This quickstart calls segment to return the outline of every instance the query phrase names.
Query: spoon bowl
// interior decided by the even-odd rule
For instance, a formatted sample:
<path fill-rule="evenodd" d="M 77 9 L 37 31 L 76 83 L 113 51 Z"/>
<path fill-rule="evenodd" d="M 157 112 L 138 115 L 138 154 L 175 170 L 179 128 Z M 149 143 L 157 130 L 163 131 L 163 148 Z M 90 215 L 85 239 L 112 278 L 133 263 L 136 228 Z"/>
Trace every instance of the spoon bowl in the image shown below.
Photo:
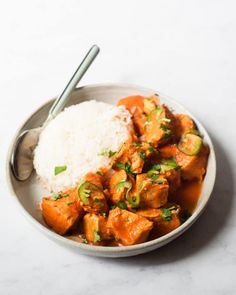
<path fill-rule="evenodd" d="M 40 134 L 43 128 L 42 127 L 38 127 L 33 129 L 27 130 L 21 133 L 16 142 L 13 148 L 13 150 L 11 160 L 11 165 L 14 175 L 18 177 L 17 178 L 18 180 L 23 181 L 27 179 L 31 176 L 33 169 L 33 153 L 36 146 L 38 142 Z"/>

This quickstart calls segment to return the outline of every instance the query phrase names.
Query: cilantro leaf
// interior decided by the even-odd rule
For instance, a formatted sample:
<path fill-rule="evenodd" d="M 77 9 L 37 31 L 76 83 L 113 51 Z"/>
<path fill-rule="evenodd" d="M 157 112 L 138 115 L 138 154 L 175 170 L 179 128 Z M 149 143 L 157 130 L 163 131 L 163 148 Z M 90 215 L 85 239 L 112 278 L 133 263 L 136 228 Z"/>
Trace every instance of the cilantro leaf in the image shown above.
<path fill-rule="evenodd" d="M 172 212 L 170 208 L 161 208 L 162 215 L 161 216 L 164 221 L 171 221 L 172 219 Z"/>
<path fill-rule="evenodd" d="M 121 180 L 118 184 L 117 182 L 116 189 L 117 191 L 121 191 L 125 188 L 129 188 L 128 189 L 131 187 L 131 183 L 130 182 L 125 180 Z"/>
<path fill-rule="evenodd" d="M 104 149 L 99 153 L 97 154 L 100 156 L 105 156 L 110 158 L 111 157 L 117 153 L 113 151 L 108 149 Z"/>
<path fill-rule="evenodd" d="M 94 229 L 94 243 L 101 241 L 101 239 L 100 235 L 98 231 Z"/>
<path fill-rule="evenodd" d="M 55 176 L 67 170 L 67 166 L 65 165 L 63 166 L 55 166 L 54 170 L 54 174 Z"/>
<path fill-rule="evenodd" d="M 121 201 L 117 203 L 117 207 L 119 207 L 121 209 L 127 209 L 127 206 L 125 202 Z"/>
<path fill-rule="evenodd" d="M 52 200 L 55 201 L 61 198 L 67 197 L 70 195 L 68 194 L 63 194 L 59 193 L 57 194 L 53 194 L 51 197 Z"/>
<path fill-rule="evenodd" d="M 68 200 L 70 201 L 66 201 L 66 203 L 68 206 L 74 204 L 75 202 L 76 201 Z"/>
<path fill-rule="evenodd" d="M 140 142 L 133 142 L 132 145 L 136 147 L 142 147 L 142 143 Z"/>
<path fill-rule="evenodd" d="M 165 139 L 169 139 L 173 136 L 171 130 L 167 128 L 167 126 L 162 123 L 161 122 L 160 127 L 164 132 L 165 133 L 164 137 Z"/>
<path fill-rule="evenodd" d="M 144 151 L 139 151 L 138 154 L 139 155 L 141 159 L 145 161 L 146 159 L 146 155 Z"/>
<path fill-rule="evenodd" d="M 101 171 L 97 171 L 96 174 L 102 176 L 105 174 Z"/>
<path fill-rule="evenodd" d="M 124 163 L 118 162 L 117 164 L 116 162 L 116 167 L 120 169 L 125 170 L 127 174 L 134 174 L 134 173 L 131 169 L 131 165 L 127 162 L 128 163 Z"/>

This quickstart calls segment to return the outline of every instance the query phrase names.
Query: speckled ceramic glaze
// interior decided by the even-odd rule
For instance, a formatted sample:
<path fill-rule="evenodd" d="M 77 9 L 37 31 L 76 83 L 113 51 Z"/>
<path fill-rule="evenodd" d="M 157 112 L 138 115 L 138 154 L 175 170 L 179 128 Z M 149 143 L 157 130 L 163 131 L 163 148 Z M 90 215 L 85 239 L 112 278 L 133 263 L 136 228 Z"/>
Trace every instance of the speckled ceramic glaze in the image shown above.
<path fill-rule="evenodd" d="M 55 241 L 67 247 L 74 248 L 78 253 L 96 256 L 111 257 L 121 257 L 137 255 L 151 251 L 160 247 L 168 243 L 179 236 L 193 224 L 203 211 L 210 197 L 214 185 L 216 172 L 216 163 L 214 149 L 210 138 L 206 130 L 198 120 L 182 106 L 178 103 L 155 90 L 143 88 L 138 86 L 119 84 L 105 84 L 103 85 L 93 85 L 79 88 L 74 91 L 71 97 L 70 102 L 67 106 L 79 103 L 86 100 L 94 99 L 108 103 L 115 104 L 120 98 L 131 95 L 137 94 L 147 96 L 156 93 L 160 94 L 161 102 L 166 104 L 177 113 L 185 113 L 190 115 L 195 121 L 205 141 L 210 146 L 210 153 L 207 170 L 203 185 L 202 191 L 196 209 L 190 218 L 181 226 L 170 233 L 157 239 L 133 246 L 117 247 L 109 247 L 86 245 L 61 236 L 49 229 L 43 220 L 39 205 L 43 195 L 48 193 L 42 189 L 34 174 L 27 182 L 18 182 L 12 174 L 9 163 L 13 145 L 16 139 L 21 132 L 27 129 L 37 127 L 43 123 L 53 102 L 53 99 L 43 105 L 30 116 L 16 134 L 8 153 L 7 164 L 7 177 L 10 190 L 16 201 L 20 209 L 30 222 L 34 226 L 44 234 Z M 202 228 L 203 232 L 206 229 Z"/>

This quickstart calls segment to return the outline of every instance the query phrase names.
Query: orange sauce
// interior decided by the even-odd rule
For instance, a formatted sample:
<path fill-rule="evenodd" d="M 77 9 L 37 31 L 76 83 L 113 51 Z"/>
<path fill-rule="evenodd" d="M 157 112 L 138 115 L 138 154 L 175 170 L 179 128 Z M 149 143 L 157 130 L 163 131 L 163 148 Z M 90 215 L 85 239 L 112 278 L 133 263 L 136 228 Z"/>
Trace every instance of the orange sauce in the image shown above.
<path fill-rule="evenodd" d="M 201 192 L 202 186 L 202 182 L 198 181 L 199 180 L 195 180 L 193 181 L 183 182 L 180 188 L 171 196 L 170 197 L 170 201 L 172 201 L 180 205 L 182 210 L 187 210 L 192 213 L 196 206 Z"/>

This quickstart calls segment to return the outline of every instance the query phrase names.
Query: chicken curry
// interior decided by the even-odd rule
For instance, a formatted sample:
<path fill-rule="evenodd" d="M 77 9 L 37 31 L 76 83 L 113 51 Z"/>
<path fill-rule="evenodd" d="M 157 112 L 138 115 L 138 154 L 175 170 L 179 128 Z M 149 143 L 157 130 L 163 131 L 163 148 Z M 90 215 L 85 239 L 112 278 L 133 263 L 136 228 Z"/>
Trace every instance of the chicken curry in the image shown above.
<path fill-rule="evenodd" d="M 160 102 L 157 94 L 150 97 L 132 96 L 121 99 L 117 105 L 123 105 L 132 115 L 132 125 L 130 129 L 129 139 L 125 142 L 118 152 L 104 151 L 113 163 L 111 168 L 102 167 L 97 171 L 86 174 L 78 186 L 62 192 L 43 198 L 42 203 L 42 214 L 47 225 L 60 235 L 64 235 L 84 243 L 106 246 L 124 246 L 138 244 L 164 235 L 177 228 L 190 217 L 197 203 L 206 169 L 209 152 L 209 148 L 204 142 L 194 122 L 187 114 L 175 114 L 165 105 Z"/>

